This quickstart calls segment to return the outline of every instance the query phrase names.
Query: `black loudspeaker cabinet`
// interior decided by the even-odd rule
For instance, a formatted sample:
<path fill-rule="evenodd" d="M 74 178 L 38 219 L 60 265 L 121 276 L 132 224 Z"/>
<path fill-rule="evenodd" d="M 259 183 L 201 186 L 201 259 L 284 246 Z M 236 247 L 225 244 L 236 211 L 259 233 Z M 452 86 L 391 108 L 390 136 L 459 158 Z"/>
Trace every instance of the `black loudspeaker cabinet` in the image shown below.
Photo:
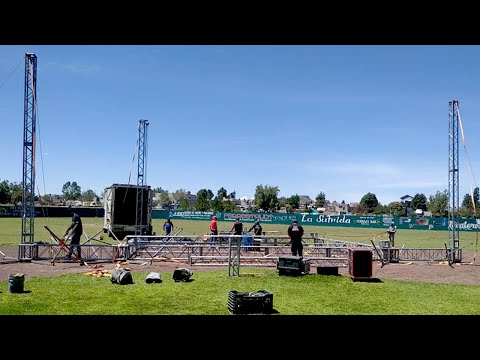
<path fill-rule="evenodd" d="M 317 266 L 317 274 L 322 275 L 339 275 L 338 268 L 338 266 Z"/>
<path fill-rule="evenodd" d="M 366 248 L 349 248 L 349 273 L 352 278 L 365 279 L 370 279 L 372 276 L 372 269 L 373 255 L 371 250 Z"/>
<path fill-rule="evenodd" d="M 277 268 L 279 275 L 287 275 L 296 276 L 309 274 L 310 270 L 310 259 L 306 259 L 302 257 L 296 256 L 286 256 L 284 257 L 279 257 L 277 264 Z"/>

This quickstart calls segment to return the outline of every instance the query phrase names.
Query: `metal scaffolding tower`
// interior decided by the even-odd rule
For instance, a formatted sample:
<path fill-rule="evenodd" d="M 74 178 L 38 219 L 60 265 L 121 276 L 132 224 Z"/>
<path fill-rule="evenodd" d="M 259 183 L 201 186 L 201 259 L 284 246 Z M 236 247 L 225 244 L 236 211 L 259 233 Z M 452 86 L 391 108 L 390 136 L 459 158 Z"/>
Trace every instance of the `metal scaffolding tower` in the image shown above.
<path fill-rule="evenodd" d="M 36 112 L 37 105 L 36 98 L 37 58 L 35 54 L 31 53 L 25 53 L 25 76 L 24 99 L 24 125 L 23 148 L 23 168 L 22 191 L 22 233 L 21 244 L 34 243 L 34 215 L 35 193 L 35 156 Z M 19 249 L 19 260 L 32 258 L 32 254 L 28 254 L 31 247 L 21 246 Z"/>
<path fill-rule="evenodd" d="M 137 186 L 138 184 L 137 191 L 136 214 L 137 214 L 136 221 L 136 235 L 140 234 L 144 234 L 149 229 L 143 227 L 142 224 L 144 224 L 143 220 L 144 214 L 143 215 L 144 203 L 144 182 L 146 175 L 146 166 L 145 168 L 147 149 L 147 127 L 149 124 L 148 120 L 140 119 L 138 123 L 138 157 Z"/>
<path fill-rule="evenodd" d="M 450 261 L 455 262 L 459 262 L 461 261 L 459 249 L 459 224 L 458 220 L 459 200 L 459 153 L 458 149 L 459 143 L 459 105 L 457 100 L 449 101 L 449 147 L 448 170 L 448 231 L 449 235 Z"/>

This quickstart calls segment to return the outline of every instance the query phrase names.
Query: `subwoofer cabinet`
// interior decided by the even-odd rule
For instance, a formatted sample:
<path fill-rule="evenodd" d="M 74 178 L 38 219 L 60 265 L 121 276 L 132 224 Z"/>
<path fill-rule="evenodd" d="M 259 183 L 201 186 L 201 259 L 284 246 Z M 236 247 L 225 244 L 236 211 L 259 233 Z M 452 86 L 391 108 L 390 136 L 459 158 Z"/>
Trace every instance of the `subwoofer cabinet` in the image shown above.
<path fill-rule="evenodd" d="M 372 269 L 373 257 L 372 250 L 365 248 L 349 248 L 348 254 L 349 262 L 349 273 L 353 281 L 354 280 L 368 280 L 372 278 Z"/>

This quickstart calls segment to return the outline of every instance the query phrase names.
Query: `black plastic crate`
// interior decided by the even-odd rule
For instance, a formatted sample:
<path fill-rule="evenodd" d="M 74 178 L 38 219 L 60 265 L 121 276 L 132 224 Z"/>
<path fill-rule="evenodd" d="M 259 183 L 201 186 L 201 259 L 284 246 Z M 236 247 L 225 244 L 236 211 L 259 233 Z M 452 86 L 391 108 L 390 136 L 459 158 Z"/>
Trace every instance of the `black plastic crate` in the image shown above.
<path fill-rule="evenodd" d="M 235 314 L 243 314 L 266 313 L 271 313 L 273 310 L 273 293 L 266 290 L 259 290 L 255 292 L 239 292 L 234 290 L 230 290 L 228 296 L 228 309 L 230 313 Z"/>

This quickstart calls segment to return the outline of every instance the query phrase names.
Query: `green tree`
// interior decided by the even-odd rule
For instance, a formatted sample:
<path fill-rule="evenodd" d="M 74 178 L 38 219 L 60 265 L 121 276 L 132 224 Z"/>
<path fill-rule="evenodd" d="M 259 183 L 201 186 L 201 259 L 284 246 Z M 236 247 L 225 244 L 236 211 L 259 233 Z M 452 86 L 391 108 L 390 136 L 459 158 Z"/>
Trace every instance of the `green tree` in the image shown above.
<path fill-rule="evenodd" d="M 154 203 L 155 206 L 168 207 L 169 207 L 170 203 L 171 203 L 168 191 L 163 189 L 159 187 L 152 190 L 152 191 L 156 196 L 158 193 L 157 199 Z"/>
<path fill-rule="evenodd" d="M 467 218 L 472 216 L 472 210 L 465 208 L 467 207 L 461 206 L 458 211 L 457 215 L 463 218 Z"/>
<path fill-rule="evenodd" d="M 22 188 L 20 184 L 13 184 L 13 186 L 11 188 L 12 194 L 11 199 L 11 203 L 15 204 L 15 205 L 22 202 L 22 198 L 23 194 Z"/>
<path fill-rule="evenodd" d="M 221 201 L 223 198 L 227 198 L 227 190 L 224 188 L 222 187 L 218 190 L 217 195 Z"/>
<path fill-rule="evenodd" d="M 473 194 L 469 194 L 465 194 L 462 202 L 461 206 L 470 211 L 470 216 L 474 214 L 474 210 L 476 209 L 478 214 L 480 209 L 479 208 L 479 187 L 476 187 L 473 192 Z M 472 201 L 472 196 L 473 195 L 473 199 Z"/>
<path fill-rule="evenodd" d="M 472 196 L 468 193 L 467 192 L 464 196 L 463 200 L 461 204 L 461 206 L 469 210 L 471 210 L 473 209 L 473 205 L 471 197 Z"/>
<path fill-rule="evenodd" d="M 272 186 L 266 185 L 265 187 L 262 185 L 257 185 L 256 187 L 255 198 L 254 202 L 258 209 L 261 209 L 265 211 L 273 211 L 277 209 L 279 202 L 278 198 L 278 194 L 279 190 L 277 186 Z"/>
<path fill-rule="evenodd" d="M 223 211 L 223 201 L 218 198 L 220 197 L 216 196 L 211 202 L 211 207 L 212 207 L 214 211 Z"/>
<path fill-rule="evenodd" d="M 81 187 L 75 181 L 73 182 L 68 181 L 63 185 L 62 190 L 63 196 L 66 201 L 71 200 L 79 200 L 81 197 Z"/>
<path fill-rule="evenodd" d="M 169 207 L 171 203 L 171 202 L 168 191 L 164 190 L 163 189 L 160 193 L 159 202 L 160 206 L 165 207 Z"/>
<path fill-rule="evenodd" d="M 479 203 L 480 191 L 479 187 L 476 187 L 473 192 L 473 196 L 476 208 L 478 209 L 479 207 Z"/>
<path fill-rule="evenodd" d="M 197 201 L 195 207 L 196 209 L 201 211 L 205 211 L 210 210 L 211 206 L 210 202 L 214 195 L 213 192 L 209 189 L 202 189 L 197 192 Z"/>
<path fill-rule="evenodd" d="M 389 213 L 389 210 L 387 206 L 381 205 L 380 203 L 373 209 L 373 213 L 376 215 L 380 215 L 387 214 Z"/>
<path fill-rule="evenodd" d="M 236 206 L 234 202 L 230 201 L 223 201 L 223 210 L 221 211 L 231 212 L 235 212 L 239 210 L 237 206 Z"/>
<path fill-rule="evenodd" d="M 187 194 L 186 190 L 182 189 L 177 189 L 173 194 L 177 207 L 181 209 L 186 210 L 190 208 L 190 206 L 188 202 Z"/>
<path fill-rule="evenodd" d="M 395 202 L 391 202 L 388 206 L 388 212 L 394 216 L 400 216 L 404 214 L 404 210 L 402 205 L 401 202 L 397 201 L 393 201 Z"/>
<path fill-rule="evenodd" d="M 288 204 L 286 197 L 281 197 L 279 198 L 278 199 L 278 206 L 279 208 L 284 207 Z"/>
<path fill-rule="evenodd" d="M 189 203 L 187 198 L 185 197 L 186 198 L 181 198 L 179 201 L 179 208 L 182 209 L 186 210 L 191 208 L 191 207 Z"/>
<path fill-rule="evenodd" d="M 367 212 L 368 213 L 372 213 L 374 210 L 379 204 L 379 203 L 375 194 L 368 192 L 370 193 L 365 194 L 361 199 L 360 204 Z"/>
<path fill-rule="evenodd" d="M 447 190 L 442 191 L 444 192 L 437 191 L 434 195 L 430 195 L 429 198 L 428 208 L 434 217 L 447 217 L 448 215 L 448 194 Z"/>
<path fill-rule="evenodd" d="M 229 211 L 233 212 L 238 211 L 238 209 L 236 205 L 231 201 L 227 200 L 222 200 L 224 199 L 217 196 L 211 201 L 211 205 L 214 211 Z"/>
<path fill-rule="evenodd" d="M 88 190 L 82 194 L 82 200 L 86 202 L 90 202 L 94 201 L 97 197 L 96 193 L 92 190 L 90 189 Z"/>
<path fill-rule="evenodd" d="M 10 183 L 6 180 L 5 180 L 0 183 L 0 204 L 6 204 L 10 203 L 12 195 L 12 188 Z"/>
<path fill-rule="evenodd" d="M 316 196 L 315 201 L 315 205 L 317 208 L 319 207 L 323 208 L 325 206 L 326 198 L 325 194 L 322 192 L 321 192 Z"/>
<path fill-rule="evenodd" d="M 412 202 L 411 202 L 413 210 L 420 209 L 426 212 L 427 208 L 427 199 L 425 195 L 421 193 L 417 193 L 412 199 Z"/>
<path fill-rule="evenodd" d="M 298 209 L 300 205 L 300 199 L 298 195 L 299 194 L 296 194 L 287 199 L 287 203 L 290 204 L 293 209 Z"/>

